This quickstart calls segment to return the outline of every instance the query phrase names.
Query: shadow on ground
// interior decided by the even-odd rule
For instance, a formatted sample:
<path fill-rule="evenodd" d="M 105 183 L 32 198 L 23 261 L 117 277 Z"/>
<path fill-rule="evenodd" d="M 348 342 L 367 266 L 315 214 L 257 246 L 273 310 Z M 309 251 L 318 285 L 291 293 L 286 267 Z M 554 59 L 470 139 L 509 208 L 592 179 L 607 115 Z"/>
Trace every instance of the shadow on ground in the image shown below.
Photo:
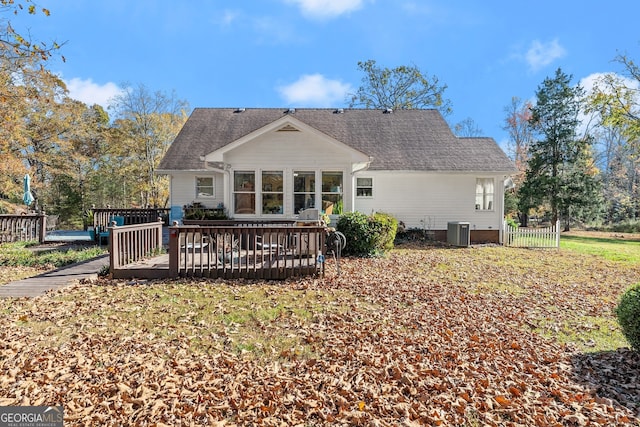
<path fill-rule="evenodd" d="M 621 348 L 614 351 L 576 354 L 572 359 L 574 373 L 578 381 L 595 391 L 599 397 L 610 399 L 631 411 L 636 417 L 640 418 L 640 353 L 627 348 Z"/>

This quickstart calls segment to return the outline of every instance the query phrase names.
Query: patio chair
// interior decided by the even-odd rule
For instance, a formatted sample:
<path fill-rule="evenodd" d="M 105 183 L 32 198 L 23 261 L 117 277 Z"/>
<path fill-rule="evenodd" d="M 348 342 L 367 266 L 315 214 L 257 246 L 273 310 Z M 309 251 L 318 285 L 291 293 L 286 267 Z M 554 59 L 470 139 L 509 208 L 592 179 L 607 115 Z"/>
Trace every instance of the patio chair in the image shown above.
<path fill-rule="evenodd" d="M 101 246 L 102 244 L 103 239 L 108 239 L 109 233 L 108 227 L 112 224 L 115 223 L 116 226 L 123 226 L 126 219 L 122 216 L 112 216 L 109 220 L 109 225 L 99 230 L 97 230 L 96 234 L 98 241 L 98 242 Z"/>
<path fill-rule="evenodd" d="M 184 244 L 180 246 L 182 251 L 192 251 L 200 252 L 208 247 L 208 236 L 204 235 L 199 231 L 195 232 L 189 232 L 185 233 Z M 197 225 L 194 227 L 199 228 L 199 226 Z"/>

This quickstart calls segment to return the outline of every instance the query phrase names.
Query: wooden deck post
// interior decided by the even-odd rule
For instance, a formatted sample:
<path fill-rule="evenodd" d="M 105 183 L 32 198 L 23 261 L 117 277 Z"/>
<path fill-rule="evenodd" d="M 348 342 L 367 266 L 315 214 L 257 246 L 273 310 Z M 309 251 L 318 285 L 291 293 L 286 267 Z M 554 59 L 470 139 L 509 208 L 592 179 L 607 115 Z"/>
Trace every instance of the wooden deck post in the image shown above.
<path fill-rule="evenodd" d="M 178 276 L 179 258 L 180 254 L 179 241 L 179 231 L 178 222 L 174 221 L 172 226 L 169 229 L 169 278 L 177 278 Z"/>
<path fill-rule="evenodd" d="M 114 238 L 114 234 L 113 230 L 109 230 L 108 241 L 109 247 L 109 253 L 110 263 L 109 261 L 110 269 L 110 273 L 113 277 L 114 270 L 120 267 L 119 262 L 119 258 L 120 248 L 118 242 L 119 239 Z M 109 229 L 117 227 L 115 221 L 111 221 L 113 222 L 109 225 Z"/>
<path fill-rule="evenodd" d="M 46 215 L 43 211 L 43 213 L 39 215 L 38 221 L 39 225 L 38 234 L 38 240 L 40 244 L 44 243 L 46 236 L 46 227 L 47 229 L 46 220 Z"/>
<path fill-rule="evenodd" d="M 156 238 L 157 240 L 157 244 L 158 248 L 162 248 L 163 244 L 163 231 L 162 224 L 157 230 L 157 234 Z M 159 216 L 158 218 L 158 222 L 161 222 L 159 223 L 164 224 L 164 222 L 163 218 Z"/>

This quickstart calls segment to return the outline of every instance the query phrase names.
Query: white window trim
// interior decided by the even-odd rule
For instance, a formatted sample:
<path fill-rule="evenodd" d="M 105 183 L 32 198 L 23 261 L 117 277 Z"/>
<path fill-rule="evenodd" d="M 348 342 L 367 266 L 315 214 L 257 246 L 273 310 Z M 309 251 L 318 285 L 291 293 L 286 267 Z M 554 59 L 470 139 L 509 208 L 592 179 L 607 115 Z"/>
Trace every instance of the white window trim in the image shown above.
<path fill-rule="evenodd" d="M 196 176 L 194 180 L 195 192 L 196 199 L 214 199 L 216 196 L 216 180 L 214 176 Z M 205 195 L 200 195 L 200 194 L 198 190 L 198 179 L 200 178 L 210 178 L 212 181 L 212 194 L 211 196 Z"/>
<path fill-rule="evenodd" d="M 372 199 L 374 196 L 374 179 L 373 177 L 363 176 L 358 176 L 357 178 L 356 176 L 355 194 L 356 198 L 363 199 Z M 358 186 L 358 179 L 370 179 L 371 181 L 371 186 L 369 187 L 362 187 Z M 361 188 L 371 188 L 371 195 L 358 195 L 358 190 Z"/>
<path fill-rule="evenodd" d="M 476 177 L 475 184 L 476 190 L 474 194 L 475 212 L 495 212 L 496 181 L 495 177 L 483 177 L 479 176 L 481 177 Z M 489 202 L 492 207 L 486 208 L 482 208 L 482 205 L 478 205 L 475 201 L 478 196 L 477 190 L 478 180 L 488 180 L 492 181 L 493 191 L 491 194 L 491 199 Z M 483 198 L 485 194 L 483 191 Z M 483 189 L 484 191 L 484 186 Z"/>
<path fill-rule="evenodd" d="M 256 216 L 261 202 L 259 194 L 261 193 L 257 191 L 258 186 L 261 185 L 261 175 L 259 174 L 259 170 L 248 168 L 239 168 L 241 169 L 232 170 L 230 174 L 231 178 L 230 180 L 231 194 L 231 201 L 233 216 L 241 217 Z M 236 194 L 254 194 L 254 205 L 253 207 L 254 213 L 240 213 L 236 212 L 237 208 L 236 203 Z M 236 191 L 235 186 L 235 174 L 242 173 L 254 174 L 254 187 L 252 190 L 242 191 L 240 190 Z"/>
<path fill-rule="evenodd" d="M 262 169 L 259 171 L 260 183 L 259 202 L 259 206 L 256 206 L 256 210 L 260 216 L 272 217 L 275 216 L 283 216 L 285 213 L 286 195 L 285 190 L 287 185 L 285 177 L 286 171 L 283 169 L 280 170 L 276 169 Z M 263 208 L 263 196 L 266 194 L 282 194 L 283 201 L 282 206 L 282 211 L 274 213 L 265 213 L 262 208 Z M 282 177 L 283 183 L 283 187 L 282 191 L 277 191 L 273 190 L 269 191 L 265 191 L 263 187 L 263 183 L 264 173 L 280 173 Z M 255 198 L 258 200 L 258 197 Z M 257 181 L 257 174 L 256 179 Z"/>

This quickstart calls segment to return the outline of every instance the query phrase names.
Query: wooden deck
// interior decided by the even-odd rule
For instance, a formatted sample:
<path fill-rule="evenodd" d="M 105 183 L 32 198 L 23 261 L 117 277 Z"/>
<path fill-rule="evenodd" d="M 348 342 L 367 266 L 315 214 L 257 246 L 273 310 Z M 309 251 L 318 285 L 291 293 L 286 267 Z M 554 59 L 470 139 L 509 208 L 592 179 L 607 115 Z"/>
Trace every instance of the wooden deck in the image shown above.
<path fill-rule="evenodd" d="M 151 279 L 185 277 L 271 279 L 283 279 L 294 277 L 324 274 L 324 265 L 321 257 L 325 239 L 325 228 L 317 226 L 298 226 L 291 224 L 194 225 L 169 227 L 168 233 L 168 246 L 164 238 L 155 237 L 159 231 L 149 232 L 148 228 L 159 226 L 155 224 L 112 227 L 110 238 L 111 255 L 110 272 L 114 278 L 146 278 Z M 168 254 L 157 256 L 149 256 L 163 246 L 168 249 Z"/>
<path fill-rule="evenodd" d="M 245 253 L 236 258 L 224 263 L 219 261 L 215 262 L 193 262 L 193 256 L 187 255 L 185 262 L 185 267 L 181 272 L 180 276 L 212 278 L 227 278 L 232 279 L 241 274 L 243 278 L 255 279 L 278 280 L 294 276 L 300 276 L 304 272 L 318 274 L 317 260 L 310 257 L 301 258 L 290 255 L 277 259 L 254 263 L 250 260 L 260 254 Z M 141 279 L 159 279 L 170 278 L 169 267 L 169 253 L 158 256 L 141 260 L 133 264 L 129 264 L 115 272 L 114 278 Z"/>
<path fill-rule="evenodd" d="M 128 264 L 122 268 L 116 271 L 113 277 L 118 278 L 132 279 L 136 278 L 141 279 L 162 279 L 169 278 L 169 254 L 163 254 L 158 256 L 143 259 L 131 264 Z"/>

